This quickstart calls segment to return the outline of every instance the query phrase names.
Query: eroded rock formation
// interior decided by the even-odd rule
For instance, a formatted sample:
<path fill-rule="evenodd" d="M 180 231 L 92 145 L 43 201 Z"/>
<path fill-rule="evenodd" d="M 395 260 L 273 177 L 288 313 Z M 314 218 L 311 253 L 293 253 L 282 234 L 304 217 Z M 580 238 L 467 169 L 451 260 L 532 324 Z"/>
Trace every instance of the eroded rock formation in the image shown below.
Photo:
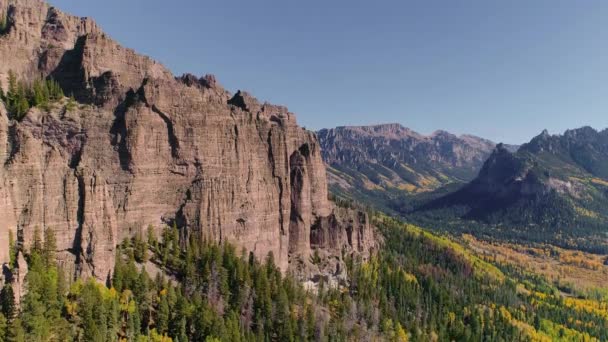
<path fill-rule="evenodd" d="M 325 172 L 316 135 L 299 127 L 293 114 L 283 107 L 260 102 L 245 92 L 229 93 L 210 75 L 200 78 L 190 75 L 177 78 L 159 63 L 120 46 L 104 34 L 92 20 L 67 15 L 39 0 L 0 0 L 0 11 L 8 12 L 8 29 L 0 35 L 0 79 L 6 87 L 9 70 L 22 79 L 32 80 L 37 77 L 51 77 L 58 81 L 66 94 L 73 94 L 80 104 L 73 110 L 63 102 L 54 104 L 50 111 L 33 108 L 21 122 L 9 120 L 4 106 L 0 103 L 0 263 L 8 260 L 8 230 L 14 231 L 20 245 L 26 250 L 31 243 L 35 228 L 55 230 L 60 260 L 77 275 L 92 276 L 104 281 L 111 273 L 117 243 L 141 230 L 176 223 L 182 235 L 197 234 L 220 241 L 229 241 L 262 257 L 272 252 L 281 270 L 288 270 L 290 259 L 307 260 L 312 247 L 335 250 L 368 251 L 374 244 L 367 218 L 358 216 L 356 225 L 340 220 L 328 198 Z"/>

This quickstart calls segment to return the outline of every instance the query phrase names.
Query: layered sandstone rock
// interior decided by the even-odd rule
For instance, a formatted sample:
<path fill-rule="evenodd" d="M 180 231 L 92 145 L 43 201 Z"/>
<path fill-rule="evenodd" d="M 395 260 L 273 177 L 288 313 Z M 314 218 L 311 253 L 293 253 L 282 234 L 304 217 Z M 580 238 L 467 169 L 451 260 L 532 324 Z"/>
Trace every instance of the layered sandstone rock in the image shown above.
<path fill-rule="evenodd" d="M 357 251 L 370 247 L 372 228 L 358 216 L 353 227 L 336 219 L 335 210 L 328 200 L 325 172 L 316 135 L 298 126 L 294 115 L 284 107 L 261 103 L 244 91 L 232 95 L 218 84 L 213 76 L 198 78 L 191 75 L 176 78 L 159 63 L 122 47 L 109 38 L 90 19 L 68 16 L 38 0 L 0 0 L 0 12 L 7 10 L 9 27 L 0 37 L 0 78 L 4 84 L 10 69 L 21 78 L 52 77 L 60 83 L 66 94 L 73 94 L 81 105 L 71 110 L 64 99 L 47 112 L 33 108 L 21 123 L 10 119 L 0 104 L 0 214 L 0 262 L 8 261 L 8 229 L 14 231 L 24 249 L 29 248 L 35 227 L 55 230 L 61 261 L 77 275 L 92 275 L 104 281 L 112 272 L 116 244 L 151 225 L 157 228 L 176 222 L 183 236 L 197 234 L 220 241 L 229 241 L 262 257 L 272 252 L 281 269 L 287 270 L 290 258 L 307 260 L 312 247 Z"/>

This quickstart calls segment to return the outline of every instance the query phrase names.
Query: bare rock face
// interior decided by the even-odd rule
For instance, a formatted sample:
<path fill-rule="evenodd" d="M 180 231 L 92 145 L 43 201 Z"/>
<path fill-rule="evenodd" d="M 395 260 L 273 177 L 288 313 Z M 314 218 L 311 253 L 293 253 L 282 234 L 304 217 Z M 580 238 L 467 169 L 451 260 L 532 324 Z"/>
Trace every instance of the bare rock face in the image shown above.
<path fill-rule="evenodd" d="M 496 145 L 488 140 L 469 135 L 457 136 L 444 131 L 437 131 L 427 136 L 418 133 L 399 124 L 381 124 L 370 126 L 350 126 L 319 130 L 317 134 L 323 153 L 323 158 L 327 166 L 330 191 L 340 197 L 355 199 L 382 211 L 402 215 L 410 212 L 416 197 L 423 198 L 455 188 L 474 178 Z"/>
<path fill-rule="evenodd" d="M 335 207 L 330 215 L 317 218 L 310 230 L 310 245 L 314 253 L 306 259 L 301 255 L 291 258 L 291 268 L 299 279 L 310 289 L 315 290 L 321 280 L 331 287 L 346 286 L 348 281 L 347 267 L 344 261 L 344 256 L 358 257 L 364 260 L 370 257 L 372 253 L 378 249 L 381 243 L 381 238 L 374 233 L 374 229 L 370 224 L 368 215 L 364 212 L 342 207 Z"/>
<path fill-rule="evenodd" d="M 342 127 L 320 130 L 318 134 L 323 150 L 323 156 L 335 179 L 334 183 L 343 188 L 350 186 L 386 191 L 397 190 L 412 192 L 430 191 L 449 183 L 468 181 L 476 176 L 484 162 L 491 153 L 496 144 L 488 140 L 469 135 L 457 136 L 444 131 L 437 131 L 427 137 L 399 124 L 381 124 L 383 125 Z M 340 185 L 340 179 L 346 186 Z"/>
<path fill-rule="evenodd" d="M 15 274 L 11 274 L 12 280 L 12 285 L 14 293 L 15 304 L 18 306 L 20 305 L 21 299 L 27 292 L 26 284 L 26 276 L 28 272 L 28 266 L 26 261 L 23 255 L 20 251 L 17 256 L 17 267 L 15 270 Z"/>
<path fill-rule="evenodd" d="M 294 115 L 284 107 L 261 103 L 245 92 L 230 93 L 222 88 L 213 76 L 176 78 L 159 63 L 120 46 L 104 34 L 91 19 L 68 16 L 38 0 L 0 0 L 0 11 L 7 9 L 10 28 L 0 36 L 0 80 L 4 82 L 10 69 L 20 78 L 51 77 L 59 82 L 66 94 L 73 94 L 81 105 L 69 111 L 65 100 L 46 113 L 34 107 L 21 122 L 9 120 L 4 107 L 0 104 L 0 222 L 0 262 L 8 260 L 8 230 L 12 229 L 26 250 L 31 243 L 35 227 L 55 230 L 60 260 L 77 275 L 94 276 L 103 281 L 111 274 L 116 246 L 121 240 L 147 228 L 177 223 L 183 238 L 195 233 L 221 242 L 229 241 L 262 257 L 272 252 L 279 267 L 286 271 L 290 258 L 308 258 L 312 245 L 334 249 L 345 242 L 357 250 L 364 249 L 372 231 L 362 217 L 348 218 L 358 222 L 351 226 L 340 221 L 328 199 L 325 171 L 316 135 L 298 126 Z"/>

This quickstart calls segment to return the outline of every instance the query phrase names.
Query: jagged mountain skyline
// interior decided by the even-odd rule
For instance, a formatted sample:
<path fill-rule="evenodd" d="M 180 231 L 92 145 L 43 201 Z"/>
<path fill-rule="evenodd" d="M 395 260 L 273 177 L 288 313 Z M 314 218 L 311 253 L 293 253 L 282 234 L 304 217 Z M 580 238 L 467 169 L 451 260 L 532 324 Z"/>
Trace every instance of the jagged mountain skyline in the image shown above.
<path fill-rule="evenodd" d="M 264 100 L 285 105 L 298 114 L 302 125 L 314 130 L 344 125 L 369 125 L 395 121 L 427 135 L 439 128 L 457 134 L 473 134 L 498 142 L 522 144 L 546 127 L 551 133 L 560 133 L 569 128 L 587 125 L 599 128 L 605 125 L 606 96 L 601 92 L 607 79 L 604 18 L 608 15 L 608 4 L 601 2 L 574 3 L 562 1 L 559 7 L 545 0 L 533 6 L 524 2 L 517 4 L 474 1 L 469 5 L 445 4 L 439 7 L 431 3 L 420 1 L 378 4 L 369 2 L 354 6 L 350 3 L 312 1 L 293 6 L 275 0 L 261 4 L 242 1 L 207 3 L 183 0 L 176 5 L 169 2 L 118 1 L 90 2 L 55 0 L 52 4 L 80 16 L 93 16 L 113 38 L 160 61 L 176 74 L 190 72 L 200 75 L 212 73 L 230 90 L 245 89 Z"/>

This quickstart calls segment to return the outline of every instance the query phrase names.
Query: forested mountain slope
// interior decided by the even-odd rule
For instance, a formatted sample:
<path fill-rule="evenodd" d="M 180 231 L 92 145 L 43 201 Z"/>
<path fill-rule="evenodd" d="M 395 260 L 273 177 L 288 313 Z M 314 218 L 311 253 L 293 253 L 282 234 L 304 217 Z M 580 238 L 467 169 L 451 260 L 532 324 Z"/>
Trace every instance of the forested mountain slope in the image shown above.
<path fill-rule="evenodd" d="M 549 135 L 546 131 L 520 147 L 517 152 L 512 153 L 502 146 L 498 146 L 486 162 L 476 178 L 460 190 L 430 202 L 419 209 L 418 213 L 429 218 L 446 222 L 455 217 L 491 225 L 497 234 L 536 241 L 553 241 L 562 245 L 608 253 L 608 184 L 608 130 L 598 131 L 588 127 L 565 131 L 564 135 Z"/>
<path fill-rule="evenodd" d="M 191 238 L 186 249 L 180 247 L 177 229 L 165 229 L 160 240 L 152 234 L 123 241 L 117 250 L 115 272 L 107 287 L 93 280 L 67 283 L 64 270 L 56 265 L 53 231 L 46 234 L 44 244 L 39 237 L 26 255 L 30 271 L 27 276 L 27 292 L 18 311 L 14 304 L 11 287 L 7 285 L 0 294 L 0 340 L 23 341 L 67 340 L 84 341 L 352 341 L 384 340 L 389 341 L 604 341 L 608 338 L 608 293 L 599 291 L 572 292 L 567 296 L 544 278 L 490 254 L 475 252 L 461 241 L 435 235 L 425 230 L 378 215 L 374 221 L 386 237 L 386 246 L 366 262 L 359 257 L 347 258 L 348 282 L 337 287 L 321 281 L 315 290 L 307 290 L 289 274 L 283 275 L 277 267 L 271 254 L 261 262 L 254 257 L 227 244 L 220 245 Z M 319 262 L 313 254 L 312 262 Z"/>

